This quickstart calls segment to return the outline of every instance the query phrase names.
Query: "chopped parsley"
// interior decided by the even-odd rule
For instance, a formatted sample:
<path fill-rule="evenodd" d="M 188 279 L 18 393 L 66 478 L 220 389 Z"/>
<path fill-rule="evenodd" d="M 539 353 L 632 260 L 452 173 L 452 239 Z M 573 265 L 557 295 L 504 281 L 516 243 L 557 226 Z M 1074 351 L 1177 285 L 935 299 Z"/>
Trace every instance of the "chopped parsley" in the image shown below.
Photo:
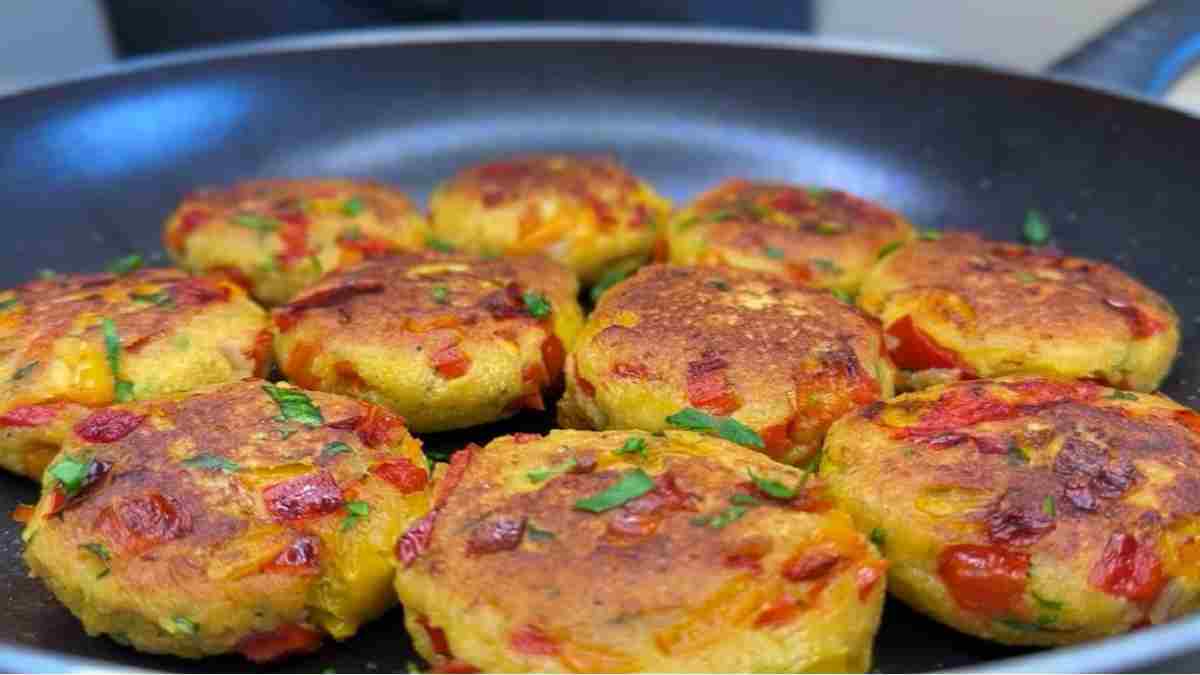
<path fill-rule="evenodd" d="M 853 305 L 854 303 L 854 299 L 852 295 L 843 289 L 837 288 L 831 288 L 830 293 L 838 300 L 846 304 Z"/>
<path fill-rule="evenodd" d="M 763 502 L 755 496 L 739 493 L 731 496 L 730 498 L 730 502 L 736 505 L 749 506 L 755 506 L 759 505 Z"/>
<path fill-rule="evenodd" d="M 1026 241 L 1031 244 L 1037 246 L 1041 246 L 1047 243 L 1051 237 L 1051 227 L 1039 211 L 1031 209 L 1027 212 L 1023 227 L 1023 234 Z"/>
<path fill-rule="evenodd" d="M 174 304 L 173 298 L 167 293 L 163 291 L 156 292 L 147 294 L 143 293 L 130 293 L 131 300 L 152 304 L 160 307 L 173 308 Z"/>
<path fill-rule="evenodd" d="M 123 276 L 135 271 L 143 266 L 144 261 L 142 255 L 134 253 L 114 260 L 107 264 L 106 269 L 108 272 L 119 276 Z"/>
<path fill-rule="evenodd" d="M 1135 394 L 1119 390 L 1113 390 L 1113 392 L 1105 398 L 1112 400 L 1120 400 L 1135 401 L 1139 399 Z"/>
<path fill-rule="evenodd" d="M 175 627 L 181 632 L 188 635 L 197 635 L 199 631 L 199 627 L 196 623 L 189 619 L 184 617 L 176 617 L 172 620 Z"/>
<path fill-rule="evenodd" d="M 784 251 L 780 248 L 768 246 L 763 253 L 769 258 L 778 260 L 784 258 Z"/>
<path fill-rule="evenodd" d="M 334 441 L 326 444 L 320 451 L 319 460 L 323 461 L 327 461 L 333 457 L 340 454 L 352 452 L 352 448 L 345 443 L 340 441 Z"/>
<path fill-rule="evenodd" d="M 449 303 L 449 289 L 444 285 L 438 285 L 431 289 L 431 297 L 436 304 L 445 305 Z"/>
<path fill-rule="evenodd" d="M 346 508 L 349 514 L 341 521 L 341 531 L 345 532 L 352 528 L 359 521 L 368 518 L 370 511 L 369 503 L 359 500 L 346 503 Z"/>
<path fill-rule="evenodd" d="M 363 200 L 359 197 L 355 196 L 345 201 L 342 206 L 342 211 L 344 215 L 353 217 L 359 215 L 362 211 L 364 207 Z"/>
<path fill-rule="evenodd" d="M 589 296 L 592 302 L 596 303 L 603 294 L 610 288 L 628 277 L 641 266 L 645 263 L 645 259 L 640 257 L 628 260 L 607 269 L 597 282 L 589 291 Z"/>
<path fill-rule="evenodd" d="M 643 458 L 646 457 L 647 446 L 645 440 L 639 437 L 630 437 L 624 443 L 621 448 L 616 449 L 614 453 L 619 455 L 632 454 L 636 454 Z"/>
<path fill-rule="evenodd" d="M 943 231 L 936 229 L 924 229 L 919 232 L 918 237 L 920 240 L 927 241 L 936 241 L 941 239 L 943 235 Z"/>
<path fill-rule="evenodd" d="M 777 499 L 787 500 L 792 499 L 796 496 L 797 492 L 794 488 L 789 487 L 777 481 L 757 476 L 751 469 L 747 469 L 748 475 L 758 490 L 771 497 Z"/>
<path fill-rule="evenodd" d="M 1024 270 L 1022 270 L 1015 273 L 1015 275 L 1020 282 L 1026 284 L 1036 283 L 1038 281 L 1038 277 L 1032 273 Z"/>
<path fill-rule="evenodd" d="M 713 278 L 708 281 L 707 284 L 712 287 L 720 291 L 729 291 L 731 287 L 724 279 L 718 278 Z"/>
<path fill-rule="evenodd" d="M 893 253 L 904 245 L 904 242 L 898 240 L 889 243 L 883 246 L 878 253 L 877 260 L 882 260 Z"/>
<path fill-rule="evenodd" d="M 455 251 L 455 246 L 447 241 L 431 236 L 426 238 L 426 247 L 444 253 L 450 253 Z"/>
<path fill-rule="evenodd" d="M 525 534 L 530 540 L 537 541 L 546 541 L 555 539 L 556 535 L 552 532 L 538 528 L 534 524 L 527 522 L 525 528 Z"/>
<path fill-rule="evenodd" d="M 274 401 L 279 406 L 282 421 L 294 421 L 305 425 L 311 428 L 324 424 L 324 419 L 320 411 L 306 394 L 300 390 L 268 384 L 264 384 L 262 388 Z"/>
<path fill-rule="evenodd" d="M 832 275 L 836 275 L 841 274 L 844 270 L 833 261 L 829 259 L 821 258 L 815 258 L 810 260 L 811 264 L 820 271 L 825 274 Z"/>
<path fill-rule="evenodd" d="M 825 188 L 809 187 L 806 190 L 810 199 L 817 201 L 822 201 L 830 194 L 830 190 Z"/>
<path fill-rule="evenodd" d="M 107 576 L 111 571 L 107 563 L 111 560 L 111 553 L 103 543 L 88 543 L 80 545 L 80 548 L 92 554 L 104 563 L 103 569 L 96 574 L 96 579 L 101 579 Z"/>
<path fill-rule="evenodd" d="M 1031 594 L 1037 604 L 1043 609 L 1053 612 L 1058 612 L 1064 610 L 1064 603 L 1060 601 L 1052 600 L 1040 595 L 1037 591 L 1031 591 Z"/>
<path fill-rule="evenodd" d="M 1036 623 L 1029 623 L 1016 618 L 1008 617 L 996 619 L 996 622 L 1012 630 L 1020 632 L 1037 632 L 1042 630 L 1049 623 L 1053 623 L 1053 619 L 1045 616 L 1039 616 Z M 1047 623 L 1043 623 L 1044 619 L 1048 619 Z"/>
<path fill-rule="evenodd" d="M 550 315 L 552 308 L 551 304 L 545 296 L 535 291 L 525 291 L 522 295 L 522 300 L 529 314 L 535 318 L 541 319 Z"/>
<path fill-rule="evenodd" d="M 868 537 L 870 542 L 882 549 L 886 542 L 887 534 L 885 530 L 879 527 L 875 527 L 870 532 Z"/>
<path fill-rule="evenodd" d="M 654 482 L 642 469 L 633 469 L 624 473 L 619 481 L 600 492 L 592 496 L 575 502 L 574 508 L 595 513 L 603 512 L 618 507 L 651 491 L 654 487 Z"/>
<path fill-rule="evenodd" d="M 39 364 L 39 361 L 32 361 L 17 369 L 12 376 L 11 380 L 16 381 L 21 380 L 29 376 Z"/>
<path fill-rule="evenodd" d="M 1025 449 L 1016 445 L 1011 445 L 1008 451 L 1008 464 L 1013 465 L 1025 464 L 1029 463 L 1029 452 Z"/>
<path fill-rule="evenodd" d="M 551 467 L 536 469 L 527 472 L 527 476 L 530 481 L 534 483 L 539 483 L 557 475 L 571 471 L 577 466 L 578 462 L 573 456 L 561 463 Z"/>
<path fill-rule="evenodd" d="M 15 297 L 11 297 L 0 302 L 0 311 L 6 310 L 11 308 L 19 303 L 19 299 Z"/>
<path fill-rule="evenodd" d="M 759 435 L 748 427 L 730 417 L 717 417 L 693 408 L 686 408 L 665 418 L 666 422 L 673 426 L 688 430 L 715 434 L 724 439 L 745 446 L 761 449 L 765 449 L 765 444 Z"/>
<path fill-rule="evenodd" d="M 202 469 L 216 471 L 222 471 L 226 473 L 233 473 L 239 470 L 240 466 L 235 462 L 225 457 L 210 453 L 203 453 L 182 461 L 182 465 Z"/>
<path fill-rule="evenodd" d="M 91 466 L 91 461 L 84 461 L 67 455 L 49 468 L 49 474 L 57 480 L 65 495 L 69 497 L 76 495 L 85 485 Z"/>
<path fill-rule="evenodd" d="M 235 224 L 244 227 L 254 230 L 262 234 L 273 232 L 278 228 L 278 223 L 275 219 L 251 213 L 242 213 L 234 216 L 232 220 Z"/>
<path fill-rule="evenodd" d="M 1044 499 L 1042 505 L 1042 511 L 1048 516 L 1052 518 L 1056 516 L 1056 502 L 1053 495 L 1047 495 Z"/>
<path fill-rule="evenodd" d="M 749 506 L 733 505 L 712 516 L 701 516 L 691 519 L 692 524 L 698 526 L 705 526 L 716 529 L 720 529 L 738 520 L 742 517 L 749 511 Z"/>
<path fill-rule="evenodd" d="M 120 339 L 113 321 L 108 318 L 104 318 L 100 321 L 104 338 L 106 355 L 110 370 L 115 382 L 114 391 L 114 397 L 116 402 L 126 402 L 133 399 L 133 383 L 120 378 Z"/>
<path fill-rule="evenodd" d="M 846 225 L 842 223 L 830 221 L 824 221 L 816 224 L 815 228 L 817 233 L 825 235 L 832 235 L 844 232 L 848 229 Z"/>

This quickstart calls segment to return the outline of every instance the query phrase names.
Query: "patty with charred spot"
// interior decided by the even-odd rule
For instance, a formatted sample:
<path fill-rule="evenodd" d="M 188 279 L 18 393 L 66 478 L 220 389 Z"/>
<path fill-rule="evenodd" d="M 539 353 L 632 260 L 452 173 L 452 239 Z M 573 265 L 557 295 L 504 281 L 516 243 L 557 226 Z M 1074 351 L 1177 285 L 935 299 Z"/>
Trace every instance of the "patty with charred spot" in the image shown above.
<path fill-rule="evenodd" d="M 564 357 L 583 321 L 577 299 L 578 285 L 572 273 L 540 255 L 487 260 L 464 255 L 429 252 L 400 254 L 365 262 L 352 269 L 335 273 L 274 313 L 277 332 L 275 348 L 282 371 L 291 382 L 306 388 L 352 395 L 379 403 L 402 415 L 415 432 L 433 432 L 482 424 L 506 417 L 524 409 L 544 409 L 544 393 L 560 384 Z"/>
<path fill-rule="evenodd" d="M 872 641 L 879 623 L 887 564 L 845 514 L 830 509 L 819 480 L 725 441 L 691 432 L 595 432 L 558 430 L 544 437 L 532 434 L 502 437 L 482 448 L 473 445 L 456 453 L 438 483 L 434 509 L 397 542 L 397 586 L 414 646 L 434 667 L 448 672 L 630 672 L 862 672 L 870 668 Z"/>
<path fill-rule="evenodd" d="M 429 508 L 427 467 L 419 443 L 408 434 L 399 418 L 372 404 L 253 379 L 174 398 L 104 408 L 81 421 L 43 478 L 43 495 L 24 529 L 25 558 L 30 568 L 79 619 L 90 636 L 103 634 L 143 651 L 193 658 L 235 652 L 260 663 L 315 649 L 327 635 L 342 641 L 395 603 L 391 554 L 396 538 Z"/>
<path fill-rule="evenodd" d="M 1028 377 L 940 385 L 868 407 L 835 423 L 827 436 L 820 474 L 835 501 L 881 546 L 890 563 L 889 588 L 912 607 L 966 633 L 1009 644 L 1058 645 L 1075 643 L 1167 621 L 1200 608 L 1200 416 L 1160 395 L 1138 394 L 1084 382 Z"/>
<path fill-rule="evenodd" d="M 855 408 L 892 395 L 894 370 L 883 351 L 883 336 L 876 321 L 822 290 L 803 287 L 777 275 L 731 268 L 650 265 L 608 291 L 591 314 L 567 362 L 566 392 L 559 404 L 559 423 L 570 428 L 663 430 L 668 427 L 725 429 L 725 435 L 789 464 L 801 464 L 813 458 L 830 423 Z"/>

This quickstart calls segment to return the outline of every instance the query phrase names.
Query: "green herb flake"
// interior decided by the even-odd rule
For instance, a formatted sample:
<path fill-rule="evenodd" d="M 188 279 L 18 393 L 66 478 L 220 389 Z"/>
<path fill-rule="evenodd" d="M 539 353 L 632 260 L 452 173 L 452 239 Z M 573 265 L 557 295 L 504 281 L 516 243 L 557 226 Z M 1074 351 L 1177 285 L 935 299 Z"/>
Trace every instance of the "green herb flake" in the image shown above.
<path fill-rule="evenodd" d="M 924 229 L 919 232 L 918 237 L 920 240 L 927 241 L 937 241 L 943 238 L 943 231 L 936 229 Z"/>
<path fill-rule="evenodd" d="M 222 471 L 228 474 L 236 472 L 240 470 L 240 466 L 235 462 L 225 457 L 210 453 L 203 453 L 182 461 L 182 464 L 189 467 L 214 471 Z"/>
<path fill-rule="evenodd" d="M 1105 398 L 1111 400 L 1115 400 L 1138 401 L 1138 396 L 1132 393 L 1119 390 L 1113 390 L 1113 392 Z"/>
<path fill-rule="evenodd" d="M 530 481 L 534 483 L 540 483 L 550 478 L 573 470 L 578 464 L 576 458 L 571 457 L 561 463 L 551 467 L 536 469 L 527 472 L 527 476 Z"/>
<path fill-rule="evenodd" d="M 88 543 L 80 545 L 80 548 L 94 555 L 102 561 L 107 562 L 111 560 L 111 553 L 103 543 Z"/>
<path fill-rule="evenodd" d="M 39 269 L 37 274 L 40 280 L 51 280 L 56 279 L 59 275 L 55 270 L 47 268 Z"/>
<path fill-rule="evenodd" d="M 349 514 L 341 521 L 341 531 L 345 532 L 352 528 L 358 521 L 368 518 L 370 511 L 370 505 L 364 501 L 359 500 L 346 503 L 346 508 Z"/>
<path fill-rule="evenodd" d="M 355 241 L 361 239 L 363 235 L 360 228 L 356 225 L 352 225 L 341 232 L 339 239 L 345 241 Z"/>
<path fill-rule="evenodd" d="M 431 297 L 436 304 L 445 305 L 449 303 L 449 289 L 444 285 L 438 285 L 431 289 Z"/>
<path fill-rule="evenodd" d="M 816 224 L 815 229 L 817 233 L 824 235 L 835 235 L 847 231 L 847 227 L 844 223 L 829 221 L 824 221 Z"/>
<path fill-rule="evenodd" d="M 264 384 L 262 388 L 274 401 L 278 406 L 283 420 L 295 421 L 311 428 L 320 426 L 324 423 L 324 419 L 320 411 L 306 394 L 300 390 L 268 384 Z"/>
<path fill-rule="evenodd" d="M 759 498 L 746 494 L 739 493 L 731 496 L 730 498 L 730 502 L 736 505 L 747 506 L 756 506 L 762 504 L 762 502 Z"/>
<path fill-rule="evenodd" d="M 278 228 L 278 223 L 275 219 L 251 213 L 241 213 L 234 216 L 231 221 L 237 225 L 254 230 L 261 234 L 265 234 L 273 232 Z"/>
<path fill-rule="evenodd" d="M 771 497 L 776 499 L 787 500 L 793 499 L 797 494 L 796 490 L 785 485 L 777 481 L 768 479 L 758 476 L 751 470 L 747 469 L 748 475 L 757 489 Z"/>
<path fill-rule="evenodd" d="M 1043 627 L 1037 624 L 1025 622 L 1015 618 L 1007 617 L 995 620 L 996 622 L 1011 630 L 1019 632 L 1039 632 Z"/>
<path fill-rule="evenodd" d="M 27 378 L 39 364 L 39 361 L 32 361 L 17 369 L 14 373 L 11 378 L 14 381 L 18 381 Z"/>
<path fill-rule="evenodd" d="M 897 240 L 889 243 L 882 247 L 878 253 L 877 260 L 882 260 L 896 251 L 904 245 L 904 242 Z"/>
<path fill-rule="evenodd" d="M 1053 612 L 1058 612 L 1064 609 L 1064 602 L 1049 599 L 1041 595 L 1035 591 L 1031 591 L 1031 594 L 1037 604 L 1043 609 Z"/>
<path fill-rule="evenodd" d="M 703 516 L 691 519 L 692 524 L 698 526 L 706 526 L 715 529 L 721 529 L 743 517 L 749 510 L 748 506 L 734 505 L 728 507 L 722 511 L 715 515 L 708 517 Z"/>
<path fill-rule="evenodd" d="M 67 454 L 49 469 L 49 474 L 57 480 L 66 496 L 71 497 L 78 493 L 84 485 L 90 469 L 91 462 L 77 459 Z"/>
<path fill-rule="evenodd" d="M 319 457 L 319 461 L 324 462 L 329 460 L 335 456 L 340 454 L 352 452 L 352 448 L 346 443 L 339 441 L 328 442 L 321 450 Z"/>
<path fill-rule="evenodd" d="M 363 211 L 364 207 L 363 200 L 359 197 L 355 196 L 345 201 L 342 206 L 342 210 L 343 214 L 353 217 L 358 215 Z"/>
<path fill-rule="evenodd" d="M 426 238 L 426 247 L 444 253 L 451 253 L 455 251 L 454 245 L 444 240 L 431 236 Z"/>
<path fill-rule="evenodd" d="M 1054 495 L 1047 495 L 1044 499 L 1042 505 L 1042 511 L 1048 516 L 1052 518 L 1056 517 L 1056 503 Z"/>
<path fill-rule="evenodd" d="M 868 538 L 873 544 L 882 549 L 886 542 L 887 536 L 886 530 L 879 527 L 875 527 L 870 532 Z"/>
<path fill-rule="evenodd" d="M 197 635 L 199 631 L 199 627 L 196 623 L 189 619 L 184 617 L 175 617 L 173 620 L 174 625 L 182 633 L 193 636 Z"/>
<path fill-rule="evenodd" d="M 557 537 L 553 532 L 541 529 L 532 524 L 527 522 L 525 528 L 525 533 L 528 538 L 533 541 L 546 541 L 553 540 Z"/>
<path fill-rule="evenodd" d="M 152 293 L 131 293 L 130 298 L 135 301 L 147 303 L 166 308 L 174 308 L 174 300 L 169 294 L 163 291 L 159 291 Z"/>
<path fill-rule="evenodd" d="M 597 282 L 589 291 L 589 296 L 593 304 L 599 301 L 600 297 L 609 289 L 627 278 L 647 261 L 643 256 L 626 260 L 607 269 Z"/>
<path fill-rule="evenodd" d="M 107 264 L 106 269 L 108 272 L 119 276 L 123 276 L 135 271 L 143 266 L 144 261 L 142 255 L 134 253 L 114 260 Z"/>
<path fill-rule="evenodd" d="M 15 306 L 19 303 L 19 299 L 15 297 L 11 297 L 4 300 L 0 301 L 0 311 L 7 310 Z"/>
<path fill-rule="evenodd" d="M 784 251 L 780 248 L 768 246 L 765 250 L 764 253 L 767 258 L 778 260 L 784 258 Z"/>
<path fill-rule="evenodd" d="M 575 502 L 574 508 L 595 513 L 600 513 L 622 505 L 645 494 L 654 488 L 654 482 L 642 469 L 633 469 L 624 473 L 619 481 L 602 491 L 590 497 Z"/>
<path fill-rule="evenodd" d="M 1028 464 L 1030 456 L 1029 451 L 1017 445 L 1011 445 L 1008 451 L 1008 464 L 1013 465 Z"/>
<path fill-rule="evenodd" d="M 713 433 L 724 439 L 743 446 L 761 449 L 765 449 L 765 444 L 758 434 L 738 421 L 728 417 L 717 417 L 693 408 L 686 408 L 665 418 L 666 422 L 671 425 L 683 429 L 707 433 Z"/>
<path fill-rule="evenodd" d="M 840 275 L 844 270 L 833 261 L 829 259 L 821 258 L 815 258 L 810 260 L 810 262 L 816 269 L 824 274 L 831 275 Z"/>
<path fill-rule="evenodd" d="M 854 305 L 854 297 L 848 292 L 839 288 L 830 288 L 830 292 L 835 298 L 844 303 L 850 305 Z"/>
<path fill-rule="evenodd" d="M 551 304 L 547 298 L 543 295 L 534 291 L 527 291 L 522 294 L 522 300 L 529 314 L 535 318 L 541 319 L 550 315 L 552 308 Z"/>
<path fill-rule="evenodd" d="M 725 292 L 729 291 L 731 287 L 724 279 L 717 278 L 713 278 L 707 282 L 708 285 L 720 291 Z"/>
<path fill-rule="evenodd" d="M 1038 277 L 1032 273 L 1024 270 L 1022 270 L 1015 273 L 1016 278 L 1023 284 L 1030 284 L 1038 282 Z"/>
<path fill-rule="evenodd" d="M 808 187 L 806 190 L 810 199 L 817 201 L 822 201 L 829 195 L 830 191 L 826 188 Z"/>
<path fill-rule="evenodd" d="M 133 383 L 125 380 L 117 380 L 115 384 L 114 393 L 114 398 L 116 402 L 128 402 L 134 400 L 134 387 Z"/>
<path fill-rule="evenodd" d="M 1031 244 L 1037 246 L 1041 246 L 1047 243 L 1051 237 L 1051 227 L 1039 211 L 1031 209 L 1027 212 L 1023 227 L 1023 234 L 1026 241 Z"/>
<path fill-rule="evenodd" d="M 322 275 L 324 271 L 323 266 L 318 256 L 314 253 L 309 256 L 309 261 L 314 270 L 318 275 Z"/>
<path fill-rule="evenodd" d="M 645 440 L 639 437 L 631 437 L 625 441 L 621 448 L 616 449 L 614 453 L 618 455 L 635 454 L 644 459 L 647 454 L 647 446 Z"/>
<path fill-rule="evenodd" d="M 115 382 L 114 397 L 117 402 L 126 402 L 133 399 L 133 383 L 120 379 L 120 339 L 114 322 L 106 317 L 101 320 L 101 327 L 104 338 L 106 355 L 110 370 Z"/>

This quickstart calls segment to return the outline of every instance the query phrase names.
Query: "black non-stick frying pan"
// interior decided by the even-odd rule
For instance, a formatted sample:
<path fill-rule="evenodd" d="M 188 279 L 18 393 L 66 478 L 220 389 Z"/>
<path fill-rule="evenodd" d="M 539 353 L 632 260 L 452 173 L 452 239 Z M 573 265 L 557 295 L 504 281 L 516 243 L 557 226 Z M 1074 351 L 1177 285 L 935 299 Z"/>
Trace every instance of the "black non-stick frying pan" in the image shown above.
<path fill-rule="evenodd" d="M 516 151 L 553 150 L 612 153 L 679 202 L 731 175 L 841 187 L 892 206 L 926 227 L 971 227 L 1001 238 L 1014 238 L 1028 209 L 1039 208 L 1053 224 L 1057 244 L 1078 254 L 1114 261 L 1168 296 L 1184 317 L 1184 354 L 1164 390 L 1182 402 L 1196 404 L 1200 349 L 1194 317 L 1200 316 L 1200 272 L 1195 272 L 1200 121 L 1162 106 L 1075 85 L 909 56 L 887 55 L 774 34 L 612 27 L 482 28 L 361 33 L 292 40 L 166 58 L 0 100 L 0 211 L 5 219 L 0 247 L 0 284 L 15 285 L 45 267 L 63 271 L 96 270 L 107 260 L 132 251 L 159 251 L 159 224 L 181 195 L 193 187 L 255 176 L 351 175 L 390 180 L 422 199 L 435 183 L 466 164 Z M 877 669 L 915 671 L 985 664 L 1006 669 L 1090 671 L 1188 666 L 1200 651 L 1200 616 L 1084 647 L 1038 653 L 993 645 L 945 629 L 893 602 L 888 605 L 877 644 Z M 196 662 L 145 656 L 104 639 L 90 639 L 39 583 L 25 576 L 16 524 L 0 517 L 0 668 L 26 670 L 78 668 L 90 660 L 153 669 L 262 670 L 233 657 Z M 282 670 L 402 671 L 414 657 L 396 609 L 347 642 L 281 665 Z M 517 429 L 545 430 L 551 418 L 526 417 L 473 432 L 425 439 L 430 447 L 443 448 Z M 34 484 L 0 475 L 0 513 L 37 498 Z"/>

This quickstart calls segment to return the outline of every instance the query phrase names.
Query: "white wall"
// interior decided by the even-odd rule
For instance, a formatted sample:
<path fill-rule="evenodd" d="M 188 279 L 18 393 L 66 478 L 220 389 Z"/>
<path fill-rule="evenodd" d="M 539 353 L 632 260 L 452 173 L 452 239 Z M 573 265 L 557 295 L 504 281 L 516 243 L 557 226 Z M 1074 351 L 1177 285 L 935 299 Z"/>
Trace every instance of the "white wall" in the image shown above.
<path fill-rule="evenodd" d="M 106 20 L 97 0 L 0 0 L 0 93 L 73 74 L 112 61 L 113 55 Z"/>

